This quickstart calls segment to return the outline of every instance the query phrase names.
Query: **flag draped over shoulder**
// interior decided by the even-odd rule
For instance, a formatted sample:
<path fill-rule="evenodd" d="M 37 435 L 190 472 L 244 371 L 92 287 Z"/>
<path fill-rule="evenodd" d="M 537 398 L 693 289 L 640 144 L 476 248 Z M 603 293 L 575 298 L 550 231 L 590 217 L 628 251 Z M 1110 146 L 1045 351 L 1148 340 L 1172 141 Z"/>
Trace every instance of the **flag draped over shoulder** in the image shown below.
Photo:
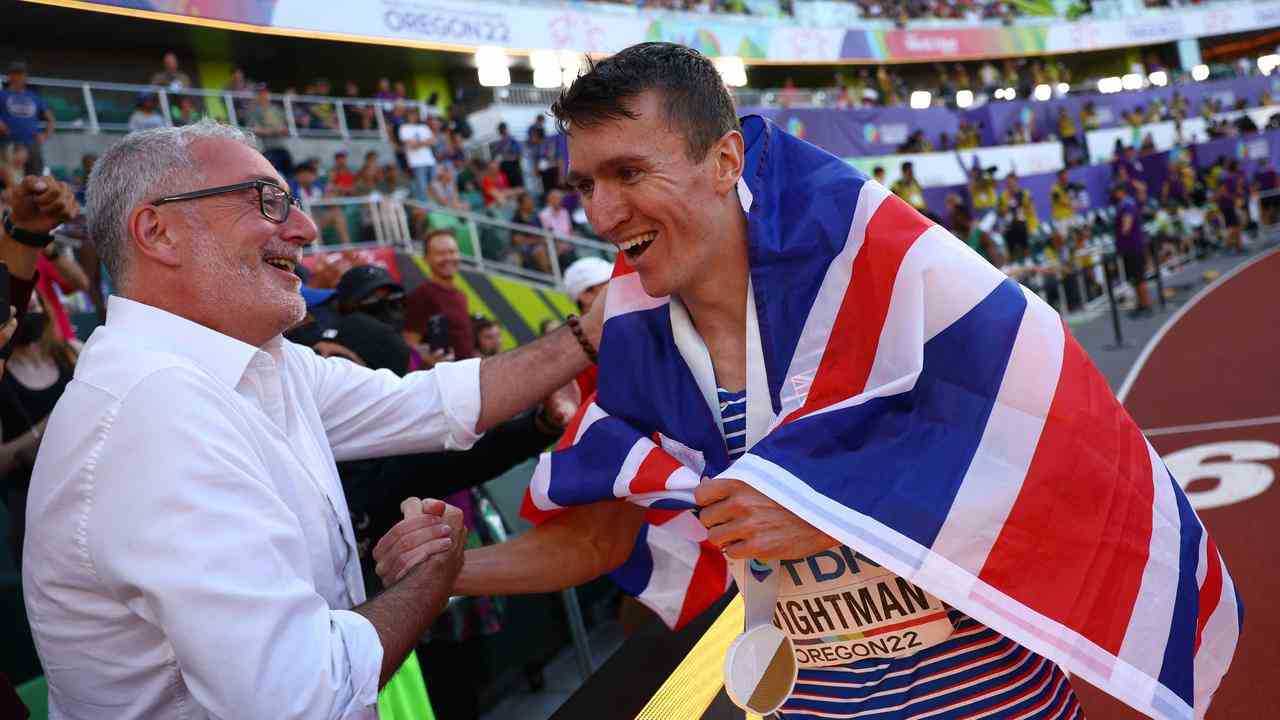
<path fill-rule="evenodd" d="M 738 193 L 748 217 L 750 278 L 748 358 L 748 453 L 730 465 L 719 425 L 709 361 L 678 299 L 649 297 L 622 260 L 608 290 L 597 397 L 576 419 L 558 450 L 542 457 L 526 500 L 526 514 L 536 520 L 563 507 L 622 497 L 649 506 L 649 520 L 629 561 L 612 575 L 626 590 L 651 606 L 672 626 L 692 618 L 723 592 L 730 575 L 691 512 L 693 489 L 703 475 L 741 479 L 820 529 L 980 621 L 1148 714 L 1161 718 L 1201 717 L 1234 655 L 1243 609 L 1222 558 L 1179 486 L 1054 311 L 1031 292 L 1004 276 L 959 241 L 843 162 L 754 116 L 743 120 L 748 158 Z"/>

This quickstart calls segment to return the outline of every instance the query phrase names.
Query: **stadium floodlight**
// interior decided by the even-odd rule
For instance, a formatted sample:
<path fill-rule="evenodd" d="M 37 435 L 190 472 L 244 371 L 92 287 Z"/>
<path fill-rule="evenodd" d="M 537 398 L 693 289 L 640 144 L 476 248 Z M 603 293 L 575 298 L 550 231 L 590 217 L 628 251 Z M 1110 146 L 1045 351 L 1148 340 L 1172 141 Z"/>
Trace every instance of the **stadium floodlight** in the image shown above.
<path fill-rule="evenodd" d="M 1070 85 L 1066 82 L 1059 82 L 1056 86 L 1056 92 L 1059 97 L 1065 96 L 1069 93 L 1070 89 Z"/>
<path fill-rule="evenodd" d="M 1123 84 L 1121 78 L 1117 76 L 1103 77 L 1097 82 L 1098 91 L 1103 94 L 1109 94 L 1119 92 L 1123 89 Z"/>
<path fill-rule="evenodd" d="M 1011 101 L 1016 99 L 1017 95 L 1015 88 L 1011 87 L 1006 87 L 1005 90 L 1005 99 Z"/>
<path fill-rule="evenodd" d="M 965 89 L 957 92 L 955 98 L 956 106 L 961 109 L 968 108 L 974 103 L 974 93 L 970 90 Z"/>
<path fill-rule="evenodd" d="M 511 81 L 509 68 L 510 60 L 503 49 L 495 47 L 480 47 L 474 55 L 479 77 L 479 85 L 486 87 L 502 87 L 510 85 Z"/>
<path fill-rule="evenodd" d="M 1121 78 L 1123 90 L 1138 90 L 1142 89 L 1144 82 L 1143 76 L 1139 73 L 1130 73 L 1125 75 Z"/>
<path fill-rule="evenodd" d="M 712 59 L 725 84 L 730 87 L 743 87 L 747 85 L 747 77 L 743 58 L 736 56 L 720 56 Z"/>
<path fill-rule="evenodd" d="M 1004 88 L 997 88 L 993 93 L 993 97 L 998 100 L 1004 100 Z"/>
<path fill-rule="evenodd" d="M 1159 87 L 1165 87 L 1168 83 L 1168 76 L 1166 72 L 1162 70 L 1152 72 L 1148 76 L 1148 81 L 1152 86 Z"/>
<path fill-rule="evenodd" d="M 510 71 L 508 67 L 502 66 L 487 65 L 478 68 L 478 80 L 480 85 L 484 87 L 503 87 L 511 85 Z"/>
<path fill-rule="evenodd" d="M 540 68 L 546 67 L 555 69 L 558 75 L 560 68 L 560 61 L 559 52 L 552 50 L 531 50 L 529 56 L 529 61 L 531 66 L 535 71 Z"/>
<path fill-rule="evenodd" d="M 1268 54 L 1258 58 L 1257 62 L 1260 72 L 1264 75 L 1270 75 L 1280 64 L 1280 55 L 1274 54 Z"/>
<path fill-rule="evenodd" d="M 558 65 L 551 66 L 543 65 L 535 65 L 533 69 L 533 83 L 536 88 L 544 89 L 559 88 L 562 84 L 562 72 Z"/>
<path fill-rule="evenodd" d="M 1210 70 L 1208 66 L 1204 64 L 1200 64 L 1193 67 L 1191 71 L 1192 78 L 1197 82 L 1207 80 L 1210 74 Z"/>
<path fill-rule="evenodd" d="M 1034 99 L 1041 102 L 1050 100 L 1052 96 L 1052 88 L 1047 84 L 1040 84 L 1035 87 L 1033 93 Z"/>
<path fill-rule="evenodd" d="M 931 106 L 932 100 L 932 94 L 928 91 L 918 90 L 912 92 L 909 99 L 910 107 L 914 109 L 925 109 Z"/>
<path fill-rule="evenodd" d="M 561 86 L 562 77 L 559 54 L 552 50 L 532 50 L 529 55 L 530 63 L 533 69 L 533 83 L 535 87 L 543 89 L 557 88 Z"/>

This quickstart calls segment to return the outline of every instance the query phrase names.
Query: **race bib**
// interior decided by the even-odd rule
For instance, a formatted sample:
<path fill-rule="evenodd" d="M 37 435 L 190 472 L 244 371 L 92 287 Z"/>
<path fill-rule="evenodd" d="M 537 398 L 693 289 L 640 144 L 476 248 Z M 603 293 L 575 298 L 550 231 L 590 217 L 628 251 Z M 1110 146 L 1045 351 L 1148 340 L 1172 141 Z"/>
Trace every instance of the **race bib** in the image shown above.
<path fill-rule="evenodd" d="M 846 547 L 840 547 L 818 553 L 802 560 L 782 561 L 777 570 L 781 575 L 773 623 L 792 639 L 798 666 L 803 667 L 828 667 L 870 658 L 892 658 L 908 656 L 946 640 L 955 631 L 944 604 L 926 591 Z"/>

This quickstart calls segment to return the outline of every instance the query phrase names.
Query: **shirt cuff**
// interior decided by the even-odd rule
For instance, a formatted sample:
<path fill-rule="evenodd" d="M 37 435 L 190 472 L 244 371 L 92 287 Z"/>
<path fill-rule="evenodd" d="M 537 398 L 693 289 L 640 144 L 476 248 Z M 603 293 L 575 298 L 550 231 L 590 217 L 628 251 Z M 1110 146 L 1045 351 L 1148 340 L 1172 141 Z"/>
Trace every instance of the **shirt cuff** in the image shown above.
<path fill-rule="evenodd" d="M 476 432 L 481 407 L 480 390 L 480 358 L 471 358 L 463 361 L 440 363 L 434 367 L 444 412 L 449 416 L 452 425 L 447 446 L 449 450 L 467 450 L 483 435 Z"/>
<path fill-rule="evenodd" d="M 344 642 L 334 645 L 345 649 L 350 671 L 350 685 L 352 693 L 349 707 L 353 710 L 377 706 L 381 668 L 384 652 L 376 630 L 369 620 L 356 612 L 345 610 L 330 610 L 330 616 L 335 634 L 340 636 Z"/>

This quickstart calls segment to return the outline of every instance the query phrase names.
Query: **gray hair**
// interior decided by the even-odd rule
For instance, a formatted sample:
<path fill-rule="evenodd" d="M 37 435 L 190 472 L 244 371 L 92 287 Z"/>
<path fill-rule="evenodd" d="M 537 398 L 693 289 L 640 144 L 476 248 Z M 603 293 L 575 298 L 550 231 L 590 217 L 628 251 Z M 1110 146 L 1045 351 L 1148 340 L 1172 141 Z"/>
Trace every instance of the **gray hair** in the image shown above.
<path fill-rule="evenodd" d="M 123 287 L 128 273 L 129 215 L 138 205 L 163 195 L 187 191 L 204 176 L 191 157 L 190 146 L 197 139 L 226 139 L 242 143 L 257 150 L 260 145 L 251 133 L 206 118 L 195 124 L 146 130 L 131 133 L 104 152 L 94 165 L 87 184 L 87 209 L 89 233 L 103 262 L 117 287 Z"/>

